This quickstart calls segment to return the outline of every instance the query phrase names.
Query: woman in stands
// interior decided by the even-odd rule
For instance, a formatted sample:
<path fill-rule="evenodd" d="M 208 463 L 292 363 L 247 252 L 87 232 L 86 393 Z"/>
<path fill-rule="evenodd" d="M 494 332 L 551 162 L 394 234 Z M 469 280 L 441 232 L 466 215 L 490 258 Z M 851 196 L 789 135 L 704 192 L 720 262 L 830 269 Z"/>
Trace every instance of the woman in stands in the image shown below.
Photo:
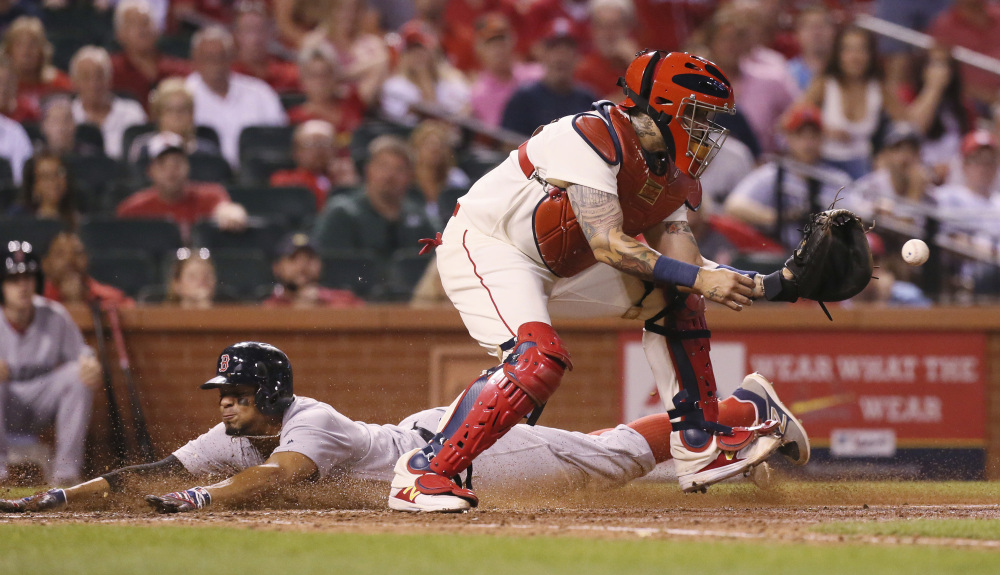
<path fill-rule="evenodd" d="M 205 309 L 210 308 L 215 300 L 217 285 L 217 277 L 215 267 L 208 250 L 204 248 L 193 250 L 186 248 L 181 248 L 177 254 L 177 259 L 172 266 L 165 303 L 177 306 L 184 309 Z"/>
<path fill-rule="evenodd" d="M 75 202 L 75 192 L 69 181 L 66 168 L 60 156 L 49 151 L 37 151 L 34 157 L 28 160 L 24 166 L 22 192 L 21 200 L 11 208 L 11 215 L 21 215 L 44 219 L 60 220 L 66 230 L 75 230 L 78 218 Z"/>

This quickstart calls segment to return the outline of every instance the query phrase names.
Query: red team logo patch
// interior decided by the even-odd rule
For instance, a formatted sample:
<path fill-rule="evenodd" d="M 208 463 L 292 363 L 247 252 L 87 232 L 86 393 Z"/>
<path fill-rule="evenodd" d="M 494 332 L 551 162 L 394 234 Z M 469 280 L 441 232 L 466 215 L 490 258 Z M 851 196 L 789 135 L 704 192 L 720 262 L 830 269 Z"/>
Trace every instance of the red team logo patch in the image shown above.
<path fill-rule="evenodd" d="M 230 358 L 228 354 L 223 354 L 220 358 L 220 362 L 218 371 L 221 373 L 225 372 L 228 369 Z"/>

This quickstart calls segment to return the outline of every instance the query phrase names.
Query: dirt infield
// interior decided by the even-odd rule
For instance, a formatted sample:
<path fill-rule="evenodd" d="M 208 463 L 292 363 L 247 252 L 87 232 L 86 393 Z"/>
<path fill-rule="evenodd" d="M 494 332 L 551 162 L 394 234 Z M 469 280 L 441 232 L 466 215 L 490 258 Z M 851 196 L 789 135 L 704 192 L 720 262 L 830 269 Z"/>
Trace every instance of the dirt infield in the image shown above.
<path fill-rule="evenodd" d="M 504 494 L 485 494 L 481 507 L 465 514 L 445 515 L 407 514 L 385 511 L 382 485 L 329 486 L 324 494 L 306 490 L 285 494 L 281 501 L 270 501 L 271 510 L 215 510 L 158 517 L 134 498 L 105 506 L 104 510 L 20 515 L 0 515 L 0 523 L 87 523 L 149 525 L 224 526 L 236 528 L 320 532 L 385 533 L 455 533 L 506 536 L 554 536 L 610 539 L 633 538 L 708 538 L 828 543 L 855 542 L 896 545 L 931 544 L 1000 550 L 1000 541 L 942 539 L 909 537 L 825 535 L 808 530 L 816 524 L 845 521 L 871 522 L 906 519 L 1000 519 L 997 488 L 962 489 L 963 484 L 879 483 L 851 483 L 841 484 L 792 482 L 764 492 L 749 484 L 719 485 L 708 494 L 683 495 L 674 484 L 642 483 L 608 493 L 549 494 L 515 498 Z"/>

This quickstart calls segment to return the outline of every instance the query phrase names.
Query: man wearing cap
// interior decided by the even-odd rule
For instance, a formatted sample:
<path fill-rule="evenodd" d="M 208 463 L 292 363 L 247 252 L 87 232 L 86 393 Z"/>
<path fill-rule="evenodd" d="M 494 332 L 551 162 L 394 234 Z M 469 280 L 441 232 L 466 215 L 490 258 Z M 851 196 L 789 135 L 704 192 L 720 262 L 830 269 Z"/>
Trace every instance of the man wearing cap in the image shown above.
<path fill-rule="evenodd" d="M 891 126 L 884 139 L 875 161 L 875 170 L 860 178 L 845 190 L 846 195 L 860 216 L 867 219 L 876 215 L 880 218 L 897 218 L 894 207 L 897 201 L 926 202 L 933 187 L 930 170 L 921 161 L 921 137 L 914 127 L 908 123 L 898 122 Z"/>
<path fill-rule="evenodd" d="M 356 307 L 363 306 L 364 302 L 350 291 L 330 289 L 319 285 L 322 268 L 322 262 L 315 247 L 305 233 L 295 233 L 285 237 L 278 247 L 277 258 L 273 264 L 273 273 L 277 283 L 271 296 L 264 302 L 264 306 L 275 307 Z"/>
<path fill-rule="evenodd" d="M 794 248 L 801 238 L 801 226 L 809 214 L 822 211 L 833 201 L 839 189 L 851 181 L 850 177 L 840 170 L 822 165 L 820 155 L 822 140 L 822 122 L 819 110 L 811 106 L 801 106 L 787 115 L 783 126 L 788 148 L 784 156 L 757 168 L 741 181 L 725 201 L 724 208 L 726 213 L 747 223 L 790 248 Z"/>
<path fill-rule="evenodd" d="M 203 218 L 213 218 L 222 230 L 237 231 L 246 228 L 246 213 L 242 206 L 231 201 L 227 192 L 221 185 L 213 183 L 198 183 L 189 181 L 190 166 L 183 140 L 179 135 L 169 132 L 162 132 L 150 140 L 148 147 L 150 161 L 147 171 L 152 183 L 151 187 L 134 193 L 121 202 L 116 211 L 118 218 L 171 218 L 181 229 L 182 236 L 187 238 L 193 224 Z"/>
<path fill-rule="evenodd" d="M 81 476 L 84 445 L 91 412 L 92 395 L 100 380 L 100 367 L 91 350 L 85 345 L 82 334 L 63 306 L 40 295 L 43 283 L 40 259 L 29 242 L 11 241 L 0 247 L 0 358 L 0 485 L 7 480 L 8 434 L 37 434 L 50 425 L 55 425 L 56 444 L 50 479 L 57 483 L 72 483 Z"/>
<path fill-rule="evenodd" d="M 590 91 L 577 85 L 574 79 L 574 73 L 578 59 L 578 44 L 572 33 L 571 23 L 566 19 L 555 19 L 540 41 L 539 59 L 544 69 L 542 78 L 537 82 L 523 86 L 512 95 L 503 112 L 501 123 L 502 127 L 526 136 L 532 134 L 536 128 L 564 116 L 588 111 L 596 98 Z"/>

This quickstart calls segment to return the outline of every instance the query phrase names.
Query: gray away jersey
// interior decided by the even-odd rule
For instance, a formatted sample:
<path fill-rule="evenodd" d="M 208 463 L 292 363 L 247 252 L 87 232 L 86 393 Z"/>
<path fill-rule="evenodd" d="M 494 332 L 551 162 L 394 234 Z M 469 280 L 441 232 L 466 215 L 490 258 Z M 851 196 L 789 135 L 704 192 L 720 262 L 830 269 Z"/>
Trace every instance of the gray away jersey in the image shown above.
<path fill-rule="evenodd" d="M 0 313 L 0 357 L 10 366 L 10 381 L 15 382 L 28 382 L 39 378 L 68 362 L 77 360 L 83 352 L 89 350 L 79 329 L 63 306 L 56 302 L 37 295 L 32 298 L 36 313 L 33 320 L 24 333 L 17 332 Z"/>

